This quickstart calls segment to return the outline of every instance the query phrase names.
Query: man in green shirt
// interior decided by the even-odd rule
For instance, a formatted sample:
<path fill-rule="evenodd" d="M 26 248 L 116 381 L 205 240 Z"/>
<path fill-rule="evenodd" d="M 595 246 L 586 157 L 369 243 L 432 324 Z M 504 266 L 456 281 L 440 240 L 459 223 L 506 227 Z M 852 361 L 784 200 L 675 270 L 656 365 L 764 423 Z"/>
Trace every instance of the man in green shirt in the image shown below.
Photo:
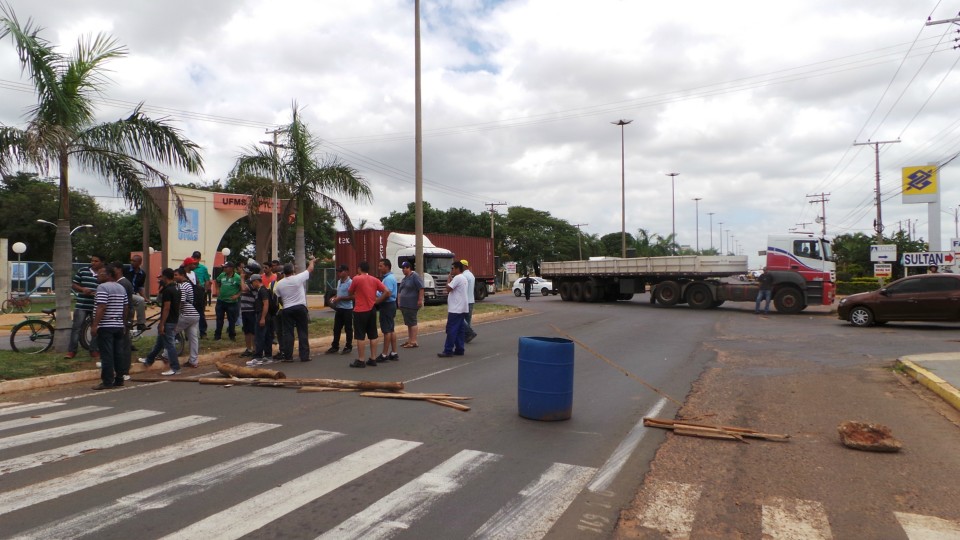
<path fill-rule="evenodd" d="M 209 301 L 211 289 L 211 277 L 207 267 L 201 263 L 201 252 L 195 250 L 191 256 L 196 262 L 192 268 L 198 285 L 205 290 Z M 204 313 L 200 313 L 200 319 L 199 330 L 201 338 L 206 338 L 207 332 L 207 322 Z"/>
<path fill-rule="evenodd" d="M 215 309 L 216 317 L 216 327 L 213 340 L 221 340 L 225 314 L 228 321 L 228 334 L 231 340 L 235 340 L 236 336 L 235 326 L 240 313 L 239 301 L 241 293 L 241 276 L 237 274 L 233 262 L 224 262 L 223 270 L 215 280 L 217 284 L 217 300 Z"/>

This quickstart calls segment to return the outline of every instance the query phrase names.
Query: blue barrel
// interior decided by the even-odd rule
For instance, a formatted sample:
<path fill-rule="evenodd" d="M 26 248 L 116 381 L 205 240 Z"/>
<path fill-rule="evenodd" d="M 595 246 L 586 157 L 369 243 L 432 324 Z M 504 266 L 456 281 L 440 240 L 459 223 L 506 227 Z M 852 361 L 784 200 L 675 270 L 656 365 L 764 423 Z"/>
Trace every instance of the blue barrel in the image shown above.
<path fill-rule="evenodd" d="M 547 337 L 519 337 L 518 395 L 519 415 L 525 418 L 544 421 L 568 420 L 572 413 L 574 369 L 574 343 L 567 339 Z"/>

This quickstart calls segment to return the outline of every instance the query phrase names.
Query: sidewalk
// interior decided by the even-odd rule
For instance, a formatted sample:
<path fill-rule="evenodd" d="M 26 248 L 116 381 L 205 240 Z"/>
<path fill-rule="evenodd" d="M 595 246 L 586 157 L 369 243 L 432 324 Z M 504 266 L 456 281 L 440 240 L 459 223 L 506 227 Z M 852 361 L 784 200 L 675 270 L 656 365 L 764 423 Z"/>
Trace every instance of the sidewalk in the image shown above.
<path fill-rule="evenodd" d="M 924 354 L 903 356 L 897 360 L 897 366 L 903 368 L 909 375 L 941 397 L 956 409 L 960 411 L 960 357 L 960 353 L 934 353 L 930 354 Z"/>

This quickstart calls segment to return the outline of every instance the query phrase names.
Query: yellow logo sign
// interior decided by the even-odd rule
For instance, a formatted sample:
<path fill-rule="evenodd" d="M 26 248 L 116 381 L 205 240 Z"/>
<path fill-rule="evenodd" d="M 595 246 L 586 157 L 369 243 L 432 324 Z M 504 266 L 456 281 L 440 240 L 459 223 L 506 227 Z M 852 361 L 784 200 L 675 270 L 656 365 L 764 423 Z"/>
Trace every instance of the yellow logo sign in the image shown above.
<path fill-rule="evenodd" d="M 902 188 L 904 196 L 915 195 L 925 195 L 938 193 L 938 168 L 934 165 L 929 165 L 918 167 L 904 167 L 902 170 Z"/>

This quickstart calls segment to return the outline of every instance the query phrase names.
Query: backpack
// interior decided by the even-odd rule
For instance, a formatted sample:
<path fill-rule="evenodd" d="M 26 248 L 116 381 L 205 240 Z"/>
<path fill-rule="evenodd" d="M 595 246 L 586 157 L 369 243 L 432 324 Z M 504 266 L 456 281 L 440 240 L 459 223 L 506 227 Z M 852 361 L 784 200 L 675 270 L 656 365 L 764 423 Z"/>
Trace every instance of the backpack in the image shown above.
<path fill-rule="evenodd" d="M 193 292 L 193 306 L 202 317 L 205 311 L 206 303 L 206 293 L 205 288 L 195 283 L 188 278 L 188 282 L 192 286 Z"/>
<path fill-rule="evenodd" d="M 274 291 L 274 285 L 276 284 L 276 280 L 270 284 L 269 290 L 269 294 L 268 315 L 272 317 L 277 315 L 279 308 L 279 304 L 278 299 Z"/>

